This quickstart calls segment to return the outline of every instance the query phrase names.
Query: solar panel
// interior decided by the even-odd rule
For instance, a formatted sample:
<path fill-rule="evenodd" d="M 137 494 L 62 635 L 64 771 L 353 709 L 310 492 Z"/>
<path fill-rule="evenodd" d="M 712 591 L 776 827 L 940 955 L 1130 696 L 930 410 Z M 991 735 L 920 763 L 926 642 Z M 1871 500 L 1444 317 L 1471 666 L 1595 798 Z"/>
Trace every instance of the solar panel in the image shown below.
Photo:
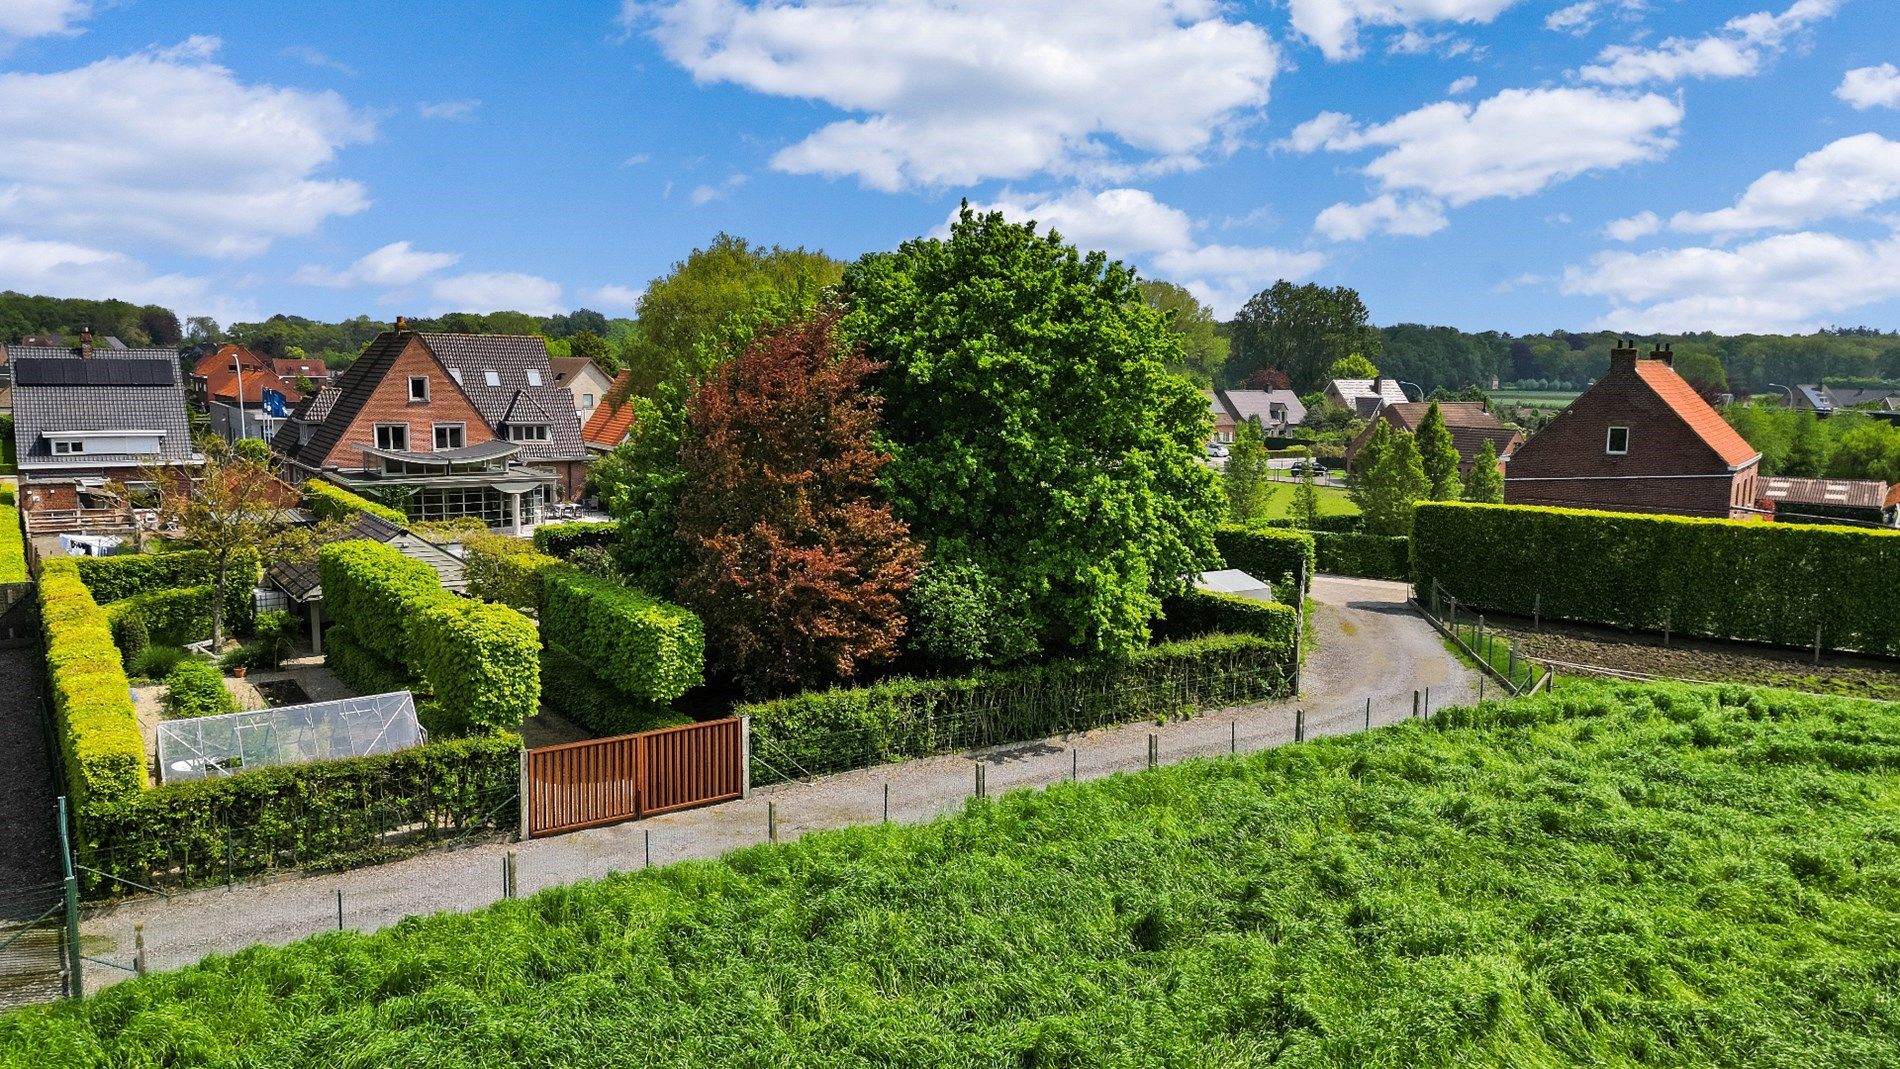
<path fill-rule="evenodd" d="M 169 386 L 175 383 L 168 363 L 159 360 L 65 359 L 18 360 L 13 366 L 14 382 L 20 386 L 92 386 L 115 385 L 146 386 Z"/>

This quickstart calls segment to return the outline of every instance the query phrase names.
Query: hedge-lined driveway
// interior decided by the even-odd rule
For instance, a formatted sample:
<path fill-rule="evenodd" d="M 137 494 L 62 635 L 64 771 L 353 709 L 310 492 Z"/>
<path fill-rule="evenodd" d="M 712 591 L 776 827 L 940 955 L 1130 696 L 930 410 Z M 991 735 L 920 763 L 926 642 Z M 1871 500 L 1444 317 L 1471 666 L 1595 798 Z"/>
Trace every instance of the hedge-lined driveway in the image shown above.
<path fill-rule="evenodd" d="M 862 770 L 755 791 L 751 799 L 517 844 L 495 843 L 340 873 L 202 891 L 99 908 L 84 921 L 83 932 L 97 956 L 130 962 L 134 922 L 142 922 L 151 968 L 168 969 L 258 943 L 281 944 L 338 927 L 336 891 L 343 891 L 343 926 L 360 932 L 385 927 L 412 914 L 479 909 L 500 897 L 503 856 L 517 850 L 520 893 L 642 867 L 650 839 L 653 864 L 709 858 L 766 840 L 769 804 L 775 807 L 779 838 L 882 819 L 887 787 L 892 820 L 925 821 L 962 806 L 973 789 L 976 765 L 982 762 L 989 792 L 1053 784 L 1073 774 L 1090 779 L 1146 766 L 1151 734 L 1161 763 L 1291 742 L 1296 708 L 1303 710 L 1309 737 L 1363 729 L 1369 697 L 1375 727 L 1410 717 L 1412 690 L 1430 687 L 1434 707 L 1471 700 L 1477 680 L 1446 652 L 1435 630 L 1405 606 L 1404 584 L 1323 576 L 1314 579 L 1316 649 L 1310 652 L 1298 701 L 1225 710 L 1159 726 L 1149 722 Z M 89 989 L 118 981 L 125 973 L 93 966 L 86 975 Z"/>

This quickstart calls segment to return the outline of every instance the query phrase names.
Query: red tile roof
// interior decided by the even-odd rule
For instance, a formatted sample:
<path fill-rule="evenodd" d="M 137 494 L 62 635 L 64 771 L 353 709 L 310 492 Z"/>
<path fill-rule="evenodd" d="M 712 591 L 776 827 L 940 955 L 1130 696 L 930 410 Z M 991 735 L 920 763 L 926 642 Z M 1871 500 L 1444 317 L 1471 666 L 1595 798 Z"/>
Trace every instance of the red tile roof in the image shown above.
<path fill-rule="evenodd" d="M 1891 489 L 1885 501 L 1885 506 L 1888 507 L 1900 506 L 1900 483 L 1896 483 Z"/>
<path fill-rule="evenodd" d="M 230 344 L 225 344 L 201 357 L 194 365 L 191 373 L 193 377 L 205 378 L 220 368 L 229 374 L 235 359 L 241 359 L 247 372 L 254 370 L 262 374 L 275 375 L 271 365 L 263 356 L 245 348 Z"/>
<path fill-rule="evenodd" d="M 328 373 L 325 361 L 321 359 L 299 359 L 280 358 L 273 360 L 274 373 L 280 377 L 293 380 L 300 375 L 308 376 L 314 383 L 327 378 Z"/>
<path fill-rule="evenodd" d="M 582 438 L 588 445 L 609 450 L 618 445 L 626 438 L 634 418 L 634 408 L 627 395 L 630 373 L 623 371 L 615 379 L 612 387 L 596 408 L 582 430 Z"/>
<path fill-rule="evenodd" d="M 246 362 L 242 385 L 245 403 L 262 403 L 262 391 L 267 388 L 283 393 L 287 404 L 292 404 L 302 400 L 303 394 L 293 386 L 286 384 L 270 371 L 253 368 Z M 236 400 L 238 391 L 238 375 L 230 366 L 212 369 L 204 375 L 206 397 L 223 400 Z"/>
<path fill-rule="evenodd" d="M 1635 361 L 1635 370 L 1640 379 L 1661 399 L 1708 445 L 1732 468 L 1745 464 L 1760 454 L 1737 432 L 1667 363 L 1660 360 L 1645 359 Z"/>

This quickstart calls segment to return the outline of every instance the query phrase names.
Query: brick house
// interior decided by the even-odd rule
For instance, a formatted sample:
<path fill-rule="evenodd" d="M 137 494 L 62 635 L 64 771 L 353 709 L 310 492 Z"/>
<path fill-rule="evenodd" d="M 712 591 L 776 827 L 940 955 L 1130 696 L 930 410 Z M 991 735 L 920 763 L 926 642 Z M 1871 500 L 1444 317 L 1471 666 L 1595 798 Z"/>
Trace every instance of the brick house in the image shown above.
<path fill-rule="evenodd" d="M 1461 475 L 1468 473 L 1472 462 L 1488 439 L 1501 459 L 1510 456 L 1524 441 L 1522 433 L 1515 428 L 1505 426 L 1477 402 L 1440 402 L 1439 407 L 1460 456 L 1459 471 Z M 1396 429 L 1415 433 L 1429 411 L 1430 402 L 1407 402 L 1384 405 L 1378 417 Z M 1349 468 L 1359 451 L 1370 438 L 1378 423 L 1375 419 L 1347 446 L 1346 459 Z"/>
<path fill-rule="evenodd" d="M 622 370 L 613 380 L 586 417 L 582 430 L 583 439 L 589 449 L 601 453 L 611 450 L 625 441 L 633 425 L 635 410 L 629 395 L 631 372 Z"/>
<path fill-rule="evenodd" d="M 295 409 L 272 443 L 292 471 L 323 478 L 403 510 L 414 521 L 473 516 L 493 526 L 515 528 L 539 522 L 546 503 L 577 498 L 585 484 L 587 454 L 570 392 L 554 382 L 543 340 L 537 337 L 421 333 L 409 330 L 400 317 L 394 330 L 379 335 L 333 385 L 322 387 Z"/>
<path fill-rule="evenodd" d="M 1506 503 L 1745 519 L 1758 513 L 1760 455 L 1672 369 L 1673 353 L 1661 347 L 1644 359 L 1627 343 L 1612 350 L 1610 370 L 1538 433 L 1516 449 L 1504 470 Z"/>
<path fill-rule="evenodd" d="M 1237 422 L 1235 415 L 1227 406 L 1215 390 L 1202 390 L 1203 394 L 1208 403 L 1214 422 L 1211 441 L 1230 444 L 1233 440 Z"/>

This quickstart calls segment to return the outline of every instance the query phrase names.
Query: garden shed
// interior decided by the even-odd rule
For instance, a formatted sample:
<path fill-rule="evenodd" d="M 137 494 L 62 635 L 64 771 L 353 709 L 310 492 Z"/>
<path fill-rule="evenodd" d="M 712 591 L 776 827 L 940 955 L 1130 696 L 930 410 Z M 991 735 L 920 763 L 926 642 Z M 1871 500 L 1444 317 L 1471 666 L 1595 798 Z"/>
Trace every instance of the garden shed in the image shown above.
<path fill-rule="evenodd" d="M 462 560 L 447 549 L 388 521 L 365 512 L 354 513 L 338 541 L 364 539 L 392 545 L 404 555 L 430 565 L 437 572 L 444 588 L 458 594 L 466 593 L 466 576 Z M 306 562 L 274 564 L 266 571 L 266 582 L 287 596 L 291 602 L 306 607 L 314 654 L 322 654 L 322 593 L 317 562 L 314 558 Z"/>

